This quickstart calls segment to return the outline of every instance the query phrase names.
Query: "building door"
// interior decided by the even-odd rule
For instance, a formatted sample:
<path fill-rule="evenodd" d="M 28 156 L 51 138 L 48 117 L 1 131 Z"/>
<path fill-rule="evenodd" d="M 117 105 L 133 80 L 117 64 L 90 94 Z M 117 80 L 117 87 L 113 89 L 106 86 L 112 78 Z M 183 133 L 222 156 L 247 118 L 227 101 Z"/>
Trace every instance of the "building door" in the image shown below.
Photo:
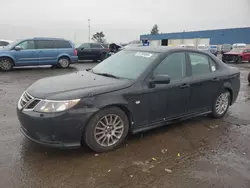
<path fill-rule="evenodd" d="M 164 46 L 168 46 L 168 39 L 162 39 L 161 45 Z"/>

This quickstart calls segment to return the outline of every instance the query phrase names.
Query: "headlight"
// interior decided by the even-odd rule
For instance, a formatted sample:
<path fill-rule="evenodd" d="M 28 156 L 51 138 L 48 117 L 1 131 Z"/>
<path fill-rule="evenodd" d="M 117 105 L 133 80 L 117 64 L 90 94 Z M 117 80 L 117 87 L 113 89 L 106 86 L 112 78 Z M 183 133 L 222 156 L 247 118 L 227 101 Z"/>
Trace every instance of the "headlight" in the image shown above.
<path fill-rule="evenodd" d="M 43 100 L 35 107 L 34 111 L 48 113 L 55 112 L 59 112 L 67 110 L 71 108 L 77 104 L 80 100 L 81 99 L 76 99 L 72 100 L 60 101 L 47 100 Z"/>

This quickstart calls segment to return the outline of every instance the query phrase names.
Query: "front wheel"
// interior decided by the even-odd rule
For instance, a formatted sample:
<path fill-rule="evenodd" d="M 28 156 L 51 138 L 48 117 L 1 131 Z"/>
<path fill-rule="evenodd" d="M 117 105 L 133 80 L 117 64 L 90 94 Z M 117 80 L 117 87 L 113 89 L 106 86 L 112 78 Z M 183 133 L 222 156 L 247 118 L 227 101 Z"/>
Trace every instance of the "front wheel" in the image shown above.
<path fill-rule="evenodd" d="M 85 142 L 93 151 L 98 152 L 106 152 L 114 149 L 120 145 L 124 140 L 126 137 L 128 133 L 129 127 L 129 122 L 127 117 L 125 113 L 120 109 L 115 107 L 110 107 L 112 108 L 107 108 L 103 110 L 102 110 L 93 116 L 87 125 L 85 130 L 84 133 L 84 138 Z"/>
<path fill-rule="evenodd" d="M 242 62 L 242 58 L 240 57 L 239 57 L 236 62 L 238 64 L 240 64 Z"/>
<path fill-rule="evenodd" d="M 212 113 L 212 117 L 217 118 L 223 117 L 227 111 L 229 107 L 231 100 L 231 93 L 227 90 L 225 90 L 219 94 L 215 101 L 213 105 Z"/>
<path fill-rule="evenodd" d="M 11 59 L 7 58 L 0 58 L 0 70 L 5 71 L 10 71 L 13 67 L 13 63 Z"/>
<path fill-rule="evenodd" d="M 64 57 L 63 57 L 59 59 L 58 62 L 58 66 L 61 68 L 68 68 L 70 64 L 70 62 L 68 58 Z"/>

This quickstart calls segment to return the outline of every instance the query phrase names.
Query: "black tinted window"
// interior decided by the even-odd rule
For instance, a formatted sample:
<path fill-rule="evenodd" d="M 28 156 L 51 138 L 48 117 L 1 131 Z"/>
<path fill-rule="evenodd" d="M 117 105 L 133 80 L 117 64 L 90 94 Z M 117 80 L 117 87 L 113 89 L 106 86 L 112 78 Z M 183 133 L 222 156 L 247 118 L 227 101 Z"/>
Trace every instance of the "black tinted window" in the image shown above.
<path fill-rule="evenodd" d="M 36 48 L 39 49 L 50 49 L 54 48 L 54 41 L 50 40 L 37 40 L 36 42 L 35 40 L 36 46 Z"/>
<path fill-rule="evenodd" d="M 0 41 L 0 46 L 6 46 L 10 43 L 4 41 Z"/>
<path fill-rule="evenodd" d="M 165 74 L 169 76 L 171 80 L 175 80 L 180 79 L 186 76 L 186 60 L 185 53 L 181 53 L 183 52 L 179 53 L 175 53 L 170 55 L 158 65 L 158 67 L 154 70 L 153 75 L 154 76 L 158 75 L 159 74 Z"/>
<path fill-rule="evenodd" d="M 191 53 L 189 54 L 192 68 L 192 75 L 199 75 L 208 73 L 212 72 L 210 70 L 209 60 L 209 57 L 205 55 L 196 53 Z"/>
<path fill-rule="evenodd" d="M 99 44 L 91 44 L 91 48 L 101 48 L 103 47 Z"/>
<path fill-rule="evenodd" d="M 83 44 L 79 47 L 77 48 L 81 48 L 88 49 L 90 48 L 90 44 L 89 43 L 85 43 Z"/>
<path fill-rule="evenodd" d="M 59 41 L 55 41 L 55 48 L 72 48 L 71 44 L 67 41 L 61 40 L 57 40 Z"/>

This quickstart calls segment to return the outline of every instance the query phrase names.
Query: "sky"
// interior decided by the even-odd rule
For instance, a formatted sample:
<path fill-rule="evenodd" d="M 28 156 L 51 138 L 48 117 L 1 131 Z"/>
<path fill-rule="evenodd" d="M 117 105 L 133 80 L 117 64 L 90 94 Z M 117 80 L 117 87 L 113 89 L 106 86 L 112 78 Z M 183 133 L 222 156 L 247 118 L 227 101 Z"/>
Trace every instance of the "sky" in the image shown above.
<path fill-rule="evenodd" d="M 0 38 L 13 40 L 17 39 L 35 37 L 60 37 L 71 40 L 76 43 L 87 42 L 89 33 L 88 30 L 88 19 L 90 19 L 90 30 L 91 36 L 97 32 L 103 31 L 108 42 L 127 42 L 139 39 L 140 34 L 145 34 L 149 33 L 154 24 L 158 24 L 160 32 L 164 33 L 197 30 L 242 27 L 250 26 L 250 0 L 90 0 L 17 0 L 0 0 L 1 9 L 0 14 Z"/>

